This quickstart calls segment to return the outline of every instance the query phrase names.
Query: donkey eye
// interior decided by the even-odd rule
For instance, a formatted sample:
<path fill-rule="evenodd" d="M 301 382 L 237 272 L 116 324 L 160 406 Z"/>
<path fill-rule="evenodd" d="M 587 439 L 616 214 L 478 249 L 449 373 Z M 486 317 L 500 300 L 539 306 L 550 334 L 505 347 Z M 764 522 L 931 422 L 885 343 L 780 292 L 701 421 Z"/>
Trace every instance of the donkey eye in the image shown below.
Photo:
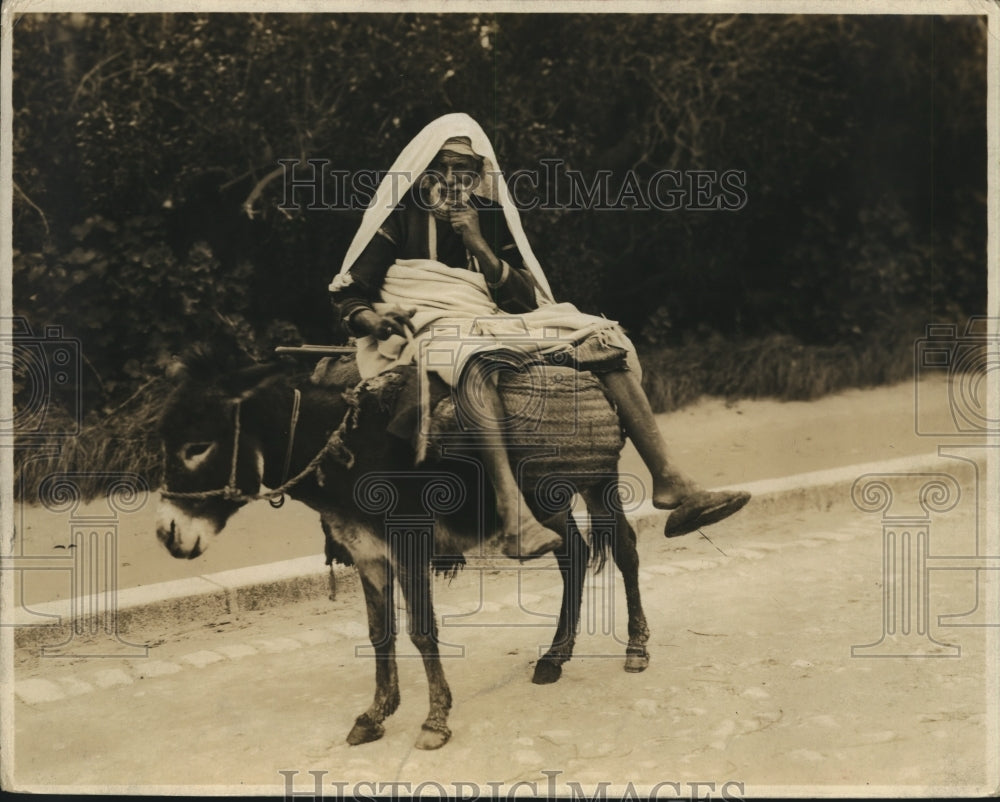
<path fill-rule="evenodd" d="M 187 443 L 181 450 L 181 456 L 185 464 L 189 469 L 193 469 L 202 463 L 215 448 L 215 444 L 211 442 Z"/>

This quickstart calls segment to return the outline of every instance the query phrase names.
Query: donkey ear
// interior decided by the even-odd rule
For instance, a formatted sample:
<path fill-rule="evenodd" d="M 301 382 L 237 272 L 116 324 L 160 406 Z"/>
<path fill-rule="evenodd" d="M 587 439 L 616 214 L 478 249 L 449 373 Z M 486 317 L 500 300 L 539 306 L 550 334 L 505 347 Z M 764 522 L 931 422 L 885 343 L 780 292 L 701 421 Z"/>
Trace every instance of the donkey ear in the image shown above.
<path fill-rule="evenodd" d="M 249 397 L 259 390 L 283 377 L 286 373 L 286 365 L 280 362 L 255 365 L 229 374 L 223 377 L 220 383 L 221 391 L 232 400 L 242 400 Z"/>

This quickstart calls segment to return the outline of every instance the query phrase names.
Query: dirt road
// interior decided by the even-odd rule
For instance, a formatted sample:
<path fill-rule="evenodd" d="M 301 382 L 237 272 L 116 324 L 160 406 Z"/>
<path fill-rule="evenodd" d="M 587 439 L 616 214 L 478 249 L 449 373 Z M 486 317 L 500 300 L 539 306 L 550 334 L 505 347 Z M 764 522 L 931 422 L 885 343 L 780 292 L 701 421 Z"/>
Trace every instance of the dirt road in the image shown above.
<path fill-rule="evenodd" d="M 531 685 L 532 664 L 552 634 L 559 589 L 553 563 L 532 571 L 465 572 L 435 590 L 454 701 L 451 742 L 436 753 L 412 748 L 427 706 L 426 685 L 419 659 L 400 658 L 402 704 L 380 742 L 349 748 L 343 739 L 372 694 L 373 661 L 363 656 L 366 639 L 362 598 L 346 592 L 334 603 L 310 602 L 160 634 L 147 659 L 60 661 L 19 654 L 14 757 L 18 785 L 160 789 L 165 794 L 230 789 L 282 794 L 288 777 L 296 791 L 312 794 L 318 777 L 323 795 L 413 793 L 420 783 L 433 782 L 453 796 L 571 792 L 621 794 L 629 788 L 666 797 L 863 794 L 982 793 L 997 782 L 996 721 L 996 630 L 956 623 L 984 623 L 982 608 L 969 619 L 938 619 L 975 609 L 997 572 L 932 568 L 928 573 L 929 631 L 919 639 L 924 657 L 870 657 L 851 649 L 880 641 L 886 623 L 900 618 L 883 606 L 883 533 L 880 518 L 848 504 L 825 511 L 765 517 L 751 510 L 707 531 L 711 541 L 696 534 L 669 541 L 646 534 L 641 540 L 643 597 L 652 630 L 650 667 L 642 674 L 624 673 L 624 597 L 613 569 L 589 581 L 577 654 L 555 686 Z M 960 505 L 930 521 L 931 554 L 969 554 L 982 513 L 966 483 Z M 917 641 L 892 637 L 905 654 Z M 419 792 L 440 796 L 437 786 L 426 784 Z M 414 649 L 402 638 L 400 651 L 411 656 Z"/>

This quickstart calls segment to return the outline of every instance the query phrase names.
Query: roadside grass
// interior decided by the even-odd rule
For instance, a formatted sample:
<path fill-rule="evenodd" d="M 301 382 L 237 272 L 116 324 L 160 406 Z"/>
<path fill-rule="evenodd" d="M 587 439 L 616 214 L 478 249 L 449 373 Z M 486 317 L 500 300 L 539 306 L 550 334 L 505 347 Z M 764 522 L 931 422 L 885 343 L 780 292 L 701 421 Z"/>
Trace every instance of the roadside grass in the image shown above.
<path fill-rule="evenodd" d="M 15 450 L 14 490 L 16 498 L 33 502 L 41 500 L 43 482 L 48 476 L 72 474 L 72 482 L 77 488 L 83 502 L 89 501 L 106 490 L 106 480 L 99 474 L 118 473 L 136 473 L 153 491 L 160 484 L 162 469 L 162 459 L 158 435 L 158 423 L 166 391 L 166 379 L 155 379 L 148 382 L 123 405 L 95 420 L 85 421 L 78 435 L 70 437 L 52 437 Z M 76 423 L 64 410 L 49 410 L 46 428 L 51 431 L 66 431 L 75 429 Z"/>
<path fill-rule="evenodd" d="M 913 377 L 913 339 L 902 337 L 893 340 L 877 339 L 858 349 L 846 345 L 806 346 L 788 336 L 773 335 L 763 338 L 734 343 L 720 338 L 639 352 L 643 368 L 643 385 L 655 413 L 675 411 L 705 396 L 722 397 L 728 400 L 767 398 L 788 401 L 812 400 L 844 390 L 894 384 Z"/>
<path fill-rule="evenodd" d="M 846 346 L 806 346 L 789 337 L 776 335 L 739 343 L 714 338 L 677 347 L 662 347 L 639 352 L 643 368 L 643 384 L 655 413 L 672 412 L 708 396 L 732 400 L 762 398 L 785 400 L 812 400 L 850 388 L 863 388 L 897 383 L 913 377 L 913 338 L 878 339 L 859 349 Z M 85 425 L 78 436 L 33 443 L 30 448 L 15 448 L 15 496 L 35 502 L 43 479 L 53 474 L 71 473 L 84 502 L 105 491 L 105 482 L 98 474 L 125 472 L 139 474 L 154 491 L 161 481 L 162 459 L 156 426 L 169 385 L 165 377 L 148 381 L 123 406 Z M 64 411 L 51 410 L 50 415 L 63 415 L 67 424 L 72 423 Z"/>

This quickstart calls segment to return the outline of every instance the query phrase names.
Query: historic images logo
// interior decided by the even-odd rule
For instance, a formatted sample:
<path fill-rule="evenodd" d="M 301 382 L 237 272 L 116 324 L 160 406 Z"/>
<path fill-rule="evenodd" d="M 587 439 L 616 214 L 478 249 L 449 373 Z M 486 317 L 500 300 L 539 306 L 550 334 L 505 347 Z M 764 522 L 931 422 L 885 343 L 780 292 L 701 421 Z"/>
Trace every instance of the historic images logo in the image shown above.
<path fill-rule="evenodd" d="M 44 645 L 40 653 L 46 657 L 146 656 L 147 647 L 129 643 L 120 636 L 117 604 L 118 530 L 122 516 L 136 512 L 147 502 L 149 489 L 144 478 L 134 473 L 96 473 L 52 472 L 38 483 L 36 501 L 46 512 L 65 517 L 69 531 L 68 546 L 62 554 L 28 554 L 20 537 L 11 539 L 0 558 L 0 568 L 19 577 L 23 594 L 24 580 L 34 571 L 58 571 L 67 579 L 70 589 L 67 619 L 68 629 L 59 631 L 65 640 Z M 23 464 L 57 455 L 66 441 L 79 435 L 82 429 L 81 369 L 82 357 L 80 340 L 65 337 L 61 326 L 46 326 L 38 336 L 23 317 L 9 320 L 9 336 L 0 337 L 0 370 L 9 371 L 14 395 L 13 414 L 0 422 L 0 446 L 27 451 Z M 43 627 L 54 623 L 54 616 L 22 605 L 16 617 L 5 615 L 4 626 Z M 95 495 L 106 500 L 106 509 L 97 510 L 83 504 L 83 486 L 102 488 Z M 25 532 L 23 524 L 14 531 Z"/>
<path fill-rule="evenodd" d="M 612 790 L 613 782 L 602 781 L 587 787 L 573 779 L 560 781 L 563 771 L 543 768 L 544 781 L 523 780 L 510 783 L 506 781 L 466 781 L 454 780 L 444 784 L 434 781 L 421 782 L 364 780 L 353 783 L 345 781 L 325 779 L 329 772 L 325 770 L 311 770 L 304 772 L 313 778 L 309 790 L 294 788 L 298 770 L 278 770 L 284 780 L 284 799 L 288 802 L 304 797 L 320 802 L 328 795 L 333 799 L 410 798 L 460 799 L 464 802 L 476 802 L 481 799 L 564 798 L 576 800 L 638 799 L 741 800 L 745 798 L 745 783 L 737 780 L 679 781 L 662 780 L 638 785 L 630 781 L 624 787 L 624 791 Z"/>
<path fill-rule="evenodd" d="M 79 339 L 65 337 L 61 326 L 46 326 L 41 335 L 36 335 L 25 318 L 14 318 L 10 323 L 10 335 L 0 335 L 0 371 L 10 371 L 15 401 L 12 418 L 0 420 L 0 444 L 26 446 L 44 439 L 75 437 L 81 430 L 82 403 L 80 394 L 81 350 Z M 53 401 L 58 396 L 62 413 L 55 416 Z"/>
<path fill-rule="evenodd" d="M 604 169 L 587 174 L 580 170 L 568 167 L 563 159 L 541 159 L 538 168 L 517 170 L 509 175 L 506 185 L 517 211 L 539 210 L 652 211 L 738 211 L 746 206 L 748 199 L 746 171 L 737 169 L 718 170 L 696 169 L 686 170 L 662 169 L 643 174 L 633 169 L 622 172 Z M 388 179 L 391 190 L 387 208 L 394 209 L 418 177 L 412 174 L 367 169 L 351 170 L 331 169 L 329 159 L 315 158 L 301 162 L 296 159 L 280 159 L 284 179 L 282 203 L 277 207 L 284 211 L 363 211 L 369 207 L 381 182 Z M 495 184 L 504 177 L 497 173 L 471 177 L 468 188 L 472 192 L 482 182 Z M 428 204 L 426 210 L 432 209 L 431 201 L 419 192 L 414 194 L 417 205 Z"/>
<path fill-rule="evenodd" d="M 972 317 L 961 334 L 957 325 L 928 325 L 925 337 L 916 341 L 914 353 L 914 401 L 915 431 L 920 436 L 938 438 L 938 456 L 953 460 L 954 471 L 876 473 L 860 476 L 852 486 L 851 498 L 858 510 L 882 516 L 881 633 L 877 642 L 852 646 L 853 657 L 960 657 L 960 646 L 939 641 L 932 630 L 931 589 L 936 570 L 966 572 L 973 597 L 968 611 L 941 613 L 937 618 L 938 627 L 999 627 L 996 611 L 986 598 L 993 575 L 1000 570 L 1000 554 L 990 539 L 989 522 L 980 518 L 989 492 L 984 468 L 1000 433 L 1000 415 L 988 390 L 992 381 L 995 390 L 999 364 L 997 350 L 1000 339 L 997 319 Z M 947 516 L 956 513 L 960 505 L 973 513 L 969 547 L 964 550 L 934 548 L 932 531 L 948 525 Z M 941 411 L 941 394 L 946 393 L 945 415 Z M 972 481 L 956 478 L 971 473 Z"/>

